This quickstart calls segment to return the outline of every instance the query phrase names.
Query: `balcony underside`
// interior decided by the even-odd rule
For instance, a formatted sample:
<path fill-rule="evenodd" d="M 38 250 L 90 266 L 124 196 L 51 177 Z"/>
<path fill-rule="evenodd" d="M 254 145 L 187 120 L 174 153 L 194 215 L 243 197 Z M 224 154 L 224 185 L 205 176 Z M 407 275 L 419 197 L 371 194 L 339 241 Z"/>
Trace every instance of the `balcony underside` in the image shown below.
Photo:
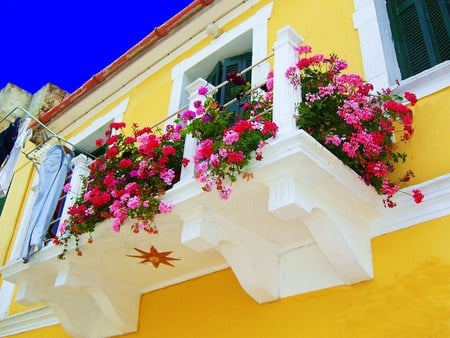
<path fill-rule="evenodd" d="M 230 266 L 244 289 L 258 302 L 272 301 L 284 297 L 338 285 L 358 282 L 372 278 L 372 263 L 369 224 L 380 215 L 381 201 L 375 191 L 319 144 L 302 131 L 275 139 L 265 150 L 263 161 L 254 163 L 250 169 L 255 176 L 250 182 L 240 181 L 233 185 L 234 191 L 229 200 L 221 200 L 215 192 L 203 192 L 199 183 L 193 180 L 181 182 L 167 192 L 165 198 L 174 204 L 174 210 L 168 215 L 160 215 L 155 219 L 160 234 L 132 233 L 125 224 L 120 234 L 111 231 L 110 220 L 99 224 L 94 234 L 94 243 L 88 245 L 86 236 L 81 239 L 82 258 L 70 250 L 65 260 L 55 258 L 61 251 L 61 247 L 48 246 L 36 254 L 27 265 L 19 261 L 2 268 L 3 278 L 18 285 L 17 301 L 26 304 L 44 302 L 54 310 L 65 329 L 75 337 L 95 337 L 121 334 L 137 330 L 140 294 L 197 277 Z M 141 264 L 141 259 L 126 255 L 139 255 L 135 248 L 149 252 L 151 245 L 160 252 L 172 252 L 166 256 L 178 259 L 168 261 L 175 266 L 160 264 L 157 269 L 150 263 Z"/>

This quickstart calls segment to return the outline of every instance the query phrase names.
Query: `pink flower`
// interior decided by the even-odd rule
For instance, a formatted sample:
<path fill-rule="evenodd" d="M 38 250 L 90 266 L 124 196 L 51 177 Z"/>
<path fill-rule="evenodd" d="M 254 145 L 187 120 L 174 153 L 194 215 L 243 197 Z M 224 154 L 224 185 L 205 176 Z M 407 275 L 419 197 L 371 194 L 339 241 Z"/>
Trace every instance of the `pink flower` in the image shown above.
<path fill-rule="evenodd" d="M 268 91 L 272 91 L 273 89 L 273 75 L 274 77 L 273 71 L 270 71 L 267 76 L 267 78 L 266 87 Z"/>
<path fill-rule="evenodd" d="M 226 200 L 229 198 L 232 192 L 232 190 L 231 186 L 226 186 L 221 190 L 219 191 L 219 195 L 221 199 Z"/>
<path fill-rule="evenodd" d="M 209 164 L 210 164 L 212 168 L 218 168 L 220 165 L 220 160 L 218 155 L 216 154 L 212 154 L 210 157 Z"/>
<path fill-rule="evenodd" d="M 171 184 L 175 176 L 174 170 L 172 169 L 168 169 L 170 170 L 165 170 L 160 173 L 160 178 L 163 179 L 164 182 L 169 185 Z"/>
<path fill-rule="evenodd" d="M 230 145 L 239 140 L 239 133 L 233 130 L 228 130 L 223 138 L 225 144 Z"/>
<path fill-rule="evenodd" d="M 158 208 L 161 213 L 166 214 L 171 212 L 173 207 L 172 204 L 169 203 L 165 201 L 161 201 Z"/>
<path fill-rule="evenodd" d="M 337 135 L 327 135 L 325 139 L 325 144 L 327 144 L 331 143 L 336 146 L 339 146 L 341 142 L 341 138 Z"/>
<path fill-rule="evenodd" d="M 58 228 L 58 232 L 62 234 L 64 234 L 66 231 L 66 224 L 67 223 L 64 222 L 60 223 L 60 224 Z"/>
<path fill-rule="evenodd" d="M 139 207 L 140 205 L 140 198 L 138 196 L 134 196 L 128 200 L 127 206 L 131 209 L 135 209 Z"/>
<path fill-rule="evenodd" d="M 311 53 L 312 49 L 313 48 L 309 45 L 305 44 L 297 46 L 296 45 L 295 49 L 299 55 L 302 54 L 304 54 Z"/>
<path fill-rule="evenodd" d="M 64 186 L 63 191 L 65 193 L 67 193 L 72 187 L 70 183 L 68 183 Z"/>

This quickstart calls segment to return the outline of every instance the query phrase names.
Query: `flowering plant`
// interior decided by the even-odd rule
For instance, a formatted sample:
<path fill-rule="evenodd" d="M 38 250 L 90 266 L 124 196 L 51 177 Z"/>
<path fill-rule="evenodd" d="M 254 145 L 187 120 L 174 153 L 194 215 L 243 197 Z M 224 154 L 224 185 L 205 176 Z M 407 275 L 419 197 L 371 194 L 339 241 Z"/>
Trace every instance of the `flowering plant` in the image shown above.
<path fill-rule="evenodd" d="M 333 54 L 328 57 L 319 54 L 311 55 L 312 49 L 307 44 L 295 47 L 299 57 L 297 64 L 286 71 L 286 76 L 292 85 L 298 88 L 301 83 L 302 99 L 298 106 L 297 126 L 307 132 L 356 172 L 368 184 L 372 185 L 379 194 L 383 194 L 385 206 L 392 207 L 396 205 L 392 199 L 393 195 L 399 191 L 401 183 L 409 181 L 414 175 L 410 169 L 397 179 L 393 179 L 394 164 L 400 161 L 405 162 L 407 157 L 406 153 L 398 152 L 395 140 L 400 133 L 399 142 L 406 142 L 413 135 L 412 110 L 404 104 L 406 98 L 413 107 L 417 101 L 414 94 L 405 92 L 404 97 L 387 89 L 372 94 L 373 85 L 363 80 L 359 75 L 342 73 L 347 67 L 347 63 Z M 424 195 L 418 190 L 413 190 L 414 200 L 419 203 Z"/>
<path fill-rule="evenodd" d="M 182 157 L 184 142 L 180 132 L 170 124 L 165 132 L 159 135 L 148 128 L 139 129 L 137 125 L 132 126 L 133 132 L 131 136 L 126 136 L 123 131 L 125 122 L 111 123 L 110 128 L 106 133 L 107 153 L 90 163 L 90 175 L 84 178 L 83 193 L 69 210 L 69 218 L 61 224 L 59 231 L 61 235 L 54 240 L 59 244 L 64 244 L 65 249 L 61 256 L 65 254 L 68 240 L 74 236 L 77 244 L 77 252 L 81 254 L 78 248 L 78 236 L 84 233 L 90 233 L 94 230 L 96 223 L 109 218 L 113 219 L 113 230 L 119 232 L 121 227 L 128 218 L 136 220 L 132 227 L 134 232 L 144 230 L 150 233 L 157 233 L 157 229 L 153 222 L 156 214 L 170 212 L 172 206 L 161 198 L 166 190 L 174 183 L 181 170 L 181 164 L 188 164 Z M 96 146 L 101 146 L 104 141 L 98 138 Z"/>
<path fill-rule="evenodd" d="M 194 102 L 195 111 L 188 110 L 183 113 L 178 121 L 184 125 L 182 132 L 183 136 L 189 134 L 196 138 L 199 143 L 194 154 L 195 172 L 195 178 L 202 183 L 204 191 L 210 191 L 215 188 L 222 199 L 227 199 L 232 192 L 231 184 L 236 181 L 239 175 L 248 180 L 253 176 L 244 169 L 252 159 L 261 160 L 262 156 L 261 150 L 265 145 L 268 138 L 275 136 L 278 128 L 271 120 L 271 114 L 267 113 L 272 106 L 271 93 L 271 81 L 268 81 L 268 94 L 251 94 L 242 106 L 243 114 L 239 116 L 219 105 L 209 93 L 206 87 L 199 88 L 199 94 L 204 97 L 203 103 L 201 100 Z M 237 85 L 238 90 L 234 93 L 239 100 L 247 94 L 248 86 L 240 75 L 234 74 L 227 77 L 230 82 Z"/>

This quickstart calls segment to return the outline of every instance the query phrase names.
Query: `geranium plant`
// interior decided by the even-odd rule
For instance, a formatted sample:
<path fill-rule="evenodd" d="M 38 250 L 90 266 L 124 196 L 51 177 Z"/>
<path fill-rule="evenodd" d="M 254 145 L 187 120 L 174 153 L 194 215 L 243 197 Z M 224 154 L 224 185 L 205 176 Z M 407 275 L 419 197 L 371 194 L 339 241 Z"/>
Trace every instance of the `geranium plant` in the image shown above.
<path fill-rule="evenodd" d="M 198 139 L 194 160 L 196 168 L 194 177 L 204 184 L 203 189 L 207 191 L 216 188 L 225 200 L 231 193 L 231 183 L 236 181 L 239 174 L 248 179 L 252 177 L 245 168 L 253 158 L 262 159 L 261 149 L 268 138 L 275 136 L 278 127 L 271 121 L 272 96 L 271 91 L 272 77 L 270 76 L 266 86 L 268 90 L 263 94 L 256 95 L 248 93 L 248 85 L 239 86 L 236 95 L 241 99 L 247 97 L 242 105 L 243 112 L 242 116 L 236 116 L 222 107 L 209 95 L 206 87 L 199 88 L 199 93 L 205 96 L 205 102 L 195 102 L 195 111 L 185 111 L 180 117 L 175 125 L 167 125 L 165 132 L 155 132 L 149 128 L 140 128 L 133 124 L 131 136 L 127 136 L 124 131 L 126 126 L 123 122 L 112 123 L 106 134 L 106 139 L 97 139 L 97 146 L 106 145 L 107 149 L 104 155 L 94 160 L 90 165 L 90 175 L 83 178 L 83 186 L 82 193 L 69 210 L 69 217 L 59 227 L 59 236 L 53 241 L 64 246 L 64 250 L 59 257 L 64 258 L 69 240 L 74 238 L 77 254 L 82 255 L 78 245 L 80 235 L 93 232 L 97 224 L 106 219 L 112 219 L 112 229 L 118 233 L 127 219 L 133 219 L 132 229 L 134 232 L 145 231 L 154 235 L 158 231 L 154 221 L 156 214 L 171 212 L 172 205 L 163 200 L 164 192 L 177 181 L 182 167 L 187 165 L 190 160 L 183 158 L 184 140 L 187 133 Z M 242 80 L 237 74 L 231 82 Z"/>
<path fill-rule="evenodd" d="M 195 178 L 203 184 L 203 190 L 208 191 L 216 189 L 222 199 L 227 199 L 232 192 L 231 184 L 236 181 L 238 176 L 242 175 L 244 179 L 249 179 L 253 176 L 245 170 L 252 159 L 261 160 L 262 156 L 261 150 L 266 144 L 267 139 L 275 136 L 278 128 L 271 120 L 271 112 L 272 102 L 271 97 L 271 76 L 266 87 L 267 92 L 249 93 L 249 84 L 239 75 L 234 73 L 227 77 L 228 81 L 236 85 L 234 94 L 238 100 L 246 102 L 242 104 L 242 115 L 237 115 L 218 104 L 206 87 L 199 88 L 199 94 L 204 96 L 203 102 L 199 100 L 194 103 L 195 111 L 189 110 L 183 112 L 178 122 L 183 123 L 182 135 L 190 134 L 199 141 L 194 155 L 195 171 Z"/>
<path fill-rule="evenodd" d="M 405 162 L 407 158 L 406 153 L 397 151 L 397 142 L 407 142 L 413 134 L 413 116 L 411 108 L 406 105 L 407 100 L 410 106 L 414 106 L 417 100 L 414 94 L 405 92 L 403 96 L 393 93 L 389 88 L 373 94 L 373 85 L 364 81 L 358 74 L 348 74 L 343 72 L 347 67 L 347 62 L 332 54 L 327 57 L 320 54 L 312 54 L 311 46 L 301 45 L 296 48 L 299 58 L 297 63 L 286 71 L 286 76 L 294 87 L 301 86 L 302 100 L 298 105 L 297 126 L 307 132 L 356 172 L 368 184 L 372 185 L 378 193 L 384 195 L 384 204 L 393 208 L 396 204 L 391 197 L 399 191 L 401 183 L 408 182 L 414 173 L 410 170 L 395 179 L 393 174 L 397 161 Z M 413 190 L 414 200 L 419 203 L 424 195 L 418 190 Z"/>
<path fill-rule="evenodd" d="M 132 136 L 126 136 L 124 132 L 125 122 L 111 123 L 110 128 L 106 133 L 106 140 L 97 139 L 97 147 L 106 142 L 107 149 L 104 155 L 94 160 L 90 165 L 90 175 L 84 178 L 83 194 L 77 199 L 69 211 L 69 218 L 61 224 L 59 230 L 60 236 L 54 240 L 65 247 L 62 257 L 67 249 L 68 240 L 74 236 L 77 246 L 76 251 L 81 254 L 78 247 L 78 242 L 80 234 L 93 232 L 97 223 L 108 218 L 113 218 L 112 228 L 118 233 L 121 227 L 127 219 L 133 219 L 132 231 L 137 232 L 142 230 L 152 233 L 158 233 L 154 222 L 155 214 L 171 212 L 172 206 L 161 198 L 165 192 L 178 178 L 182 164 L 188 163 L 182 157 L 184 144 L 181 134 L 170 124 L 164 133 L 153 132 L 150 128 L 139 129 L 137 125 L 132 125 Z"/>

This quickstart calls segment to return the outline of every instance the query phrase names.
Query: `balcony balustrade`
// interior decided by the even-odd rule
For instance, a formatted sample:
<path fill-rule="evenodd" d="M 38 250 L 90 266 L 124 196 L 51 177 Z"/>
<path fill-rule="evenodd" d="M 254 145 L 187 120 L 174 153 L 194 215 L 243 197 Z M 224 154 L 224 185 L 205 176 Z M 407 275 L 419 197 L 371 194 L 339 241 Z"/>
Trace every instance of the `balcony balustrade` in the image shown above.
<path fill-rule="evenodd" d="M 292 87 L 285 78 L 285 70 L 296 61 L 297 55 L 293 47 L 303 40 L 289 26 L 279 31 L 274 48 L 274 81 L 273 120 L 279 127 L 278 134 L 263 151 L 264 159 L 251 164 L 250 170 L 255 177 L 249 182 L 235 182 L 230 200 L 223 201 L 216 194 L 205 192 L 194 178 L 193 164 L 183 168 L 179 182 L 166 192 L 165 199 L 175 205 L 171 213 L 156 216 L 159 235 L 128 232 L 126 224 L 118 235 L 111 228 L 111 221 L 107 220 L 99 224 L 93 234 L 94 244 L 88 244 L 88 236 L 82 236 L 80 240 L 83 256 L 79 258 L 73 251 L 74 243 L 70 244 L 65 260 L 57 259 L 62 247 L 47 245 L 26 264 L 19 260 L 10 263 L 0 269 L 3 280 L 17 285 L 16 301 L 27 305 L 43 303 L 53 311 L 65 329 L 75 337 L 96 337 L 122 334 L 137 330 L 140 296 L 144 293 L 230 267 L 245 291 L 258 302 L 267 302 L 290 296 L 324 288 L 367 280 L 373 278 L 370 223 L 381 216 L 382 202 L 375 190 L 363 182 L 356 174 L 305 132 L 296 128 L 294 117 L 296 103 L 301 100 L 300 92 Z M 171 251 L 174 266 L 160 265 L 157 270 L 150 264 L 140 264 L 138 260 L 127 255 L 136 255 L 135 247 L 147 251 L 153 246 L 163 252 Z M 81 188 L 80 175 L 86 174 L 86 159 L 78 158 L 74 163 L 75 167 L 72 180 L 72 190 Z M 197 87 L 208 85 L 205 80 L 199 79 L 189 87 L 191 105 L 197 99 Z M 184 157 L 192 159 L 195 151 L 196 139 L 186 138 Z M 73 199 L 67 198 L 66 211 Z"/>

